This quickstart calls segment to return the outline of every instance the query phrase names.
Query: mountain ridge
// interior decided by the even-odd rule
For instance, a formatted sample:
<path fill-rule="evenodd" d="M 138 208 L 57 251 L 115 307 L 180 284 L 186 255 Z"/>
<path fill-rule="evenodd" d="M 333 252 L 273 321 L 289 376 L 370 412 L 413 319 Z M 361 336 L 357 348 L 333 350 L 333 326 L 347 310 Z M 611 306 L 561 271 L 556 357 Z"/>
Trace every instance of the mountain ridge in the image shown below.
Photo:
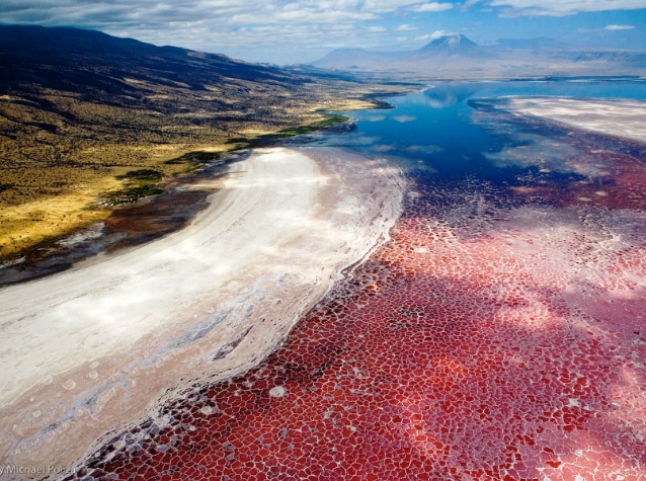
<path fill-rule="evenodd" d="M 447 55 L 460 55 L 473 53 L 479 49 L 478 45 L 467 37 L 461 34 L 443 36 L 435 39 L 420 49 L 418 53 L 422 54 Z"/>
<path fill-rule="evenodd" d="M 337 49 L 311 64 L 321 68 L 359 72 L 374 72 L 419 78 L 445 77 L 450 78 L 533 77 L 579 75 L 646 75 L 646 51 L 587 49 L 568 45 L 553 39 L 542 37 L 530 39 L 500 39 L 493 45 L 481 46 L 462 34 L 452 34 L 436 38 L 416 51 L 384 52 L 364 50 L 360 56 L 352 49 L 343 50 Z"/>
<path fill-rule="evenodd" d="M 69 27 L 13 26 L 0 25 L 0 64 L 4 67 L 0 73 L 0 88 L 16 87 L 27 82 L 35 82 L 42 87 L 65 88 L 82 93 L 86 85 L 108 88 L 108 82 L 119 92 L 133 90 L 118 79 L 128 75 L 136 80 L 163 84 L 170 87 L 182 83 L 200 91 L 206 82 L 220 81 L 229 76 L 243 80 L 292 81 L 298 83 L 304 80 L 281 69 L 242 62 L 220 54 L 203 53 L 177 47 L 166 46 L 160 47 L 133 39 L 116 37 L 97 31 Z M 104 79 L 97 78 L 95 74 L 99 69 L 105 75 Z M 57 76 L 47 75 L 53 69 L 57 71 Z M 74 89 L 75 84 L 82 90 Z"/>

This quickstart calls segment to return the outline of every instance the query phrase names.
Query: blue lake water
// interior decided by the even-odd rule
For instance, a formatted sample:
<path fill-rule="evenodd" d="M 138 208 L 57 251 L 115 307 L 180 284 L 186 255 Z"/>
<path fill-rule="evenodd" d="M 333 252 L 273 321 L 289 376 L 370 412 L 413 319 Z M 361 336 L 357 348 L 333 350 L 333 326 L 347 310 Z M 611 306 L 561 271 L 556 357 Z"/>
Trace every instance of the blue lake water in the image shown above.
<path fill-rule="evenodd" d="M 324 143 L 357 149 L 373 156 L 383 156 L 411 169 L 417 167 L 436 174 L 442 179 L 474 178 L 495 183 L 516 183 L 523 172 L 537 167 L 505 159 L 505 149 L 524 145 L 530 148 L 528 154 L 552 155 L 557 162 L 560 157 L 573 155 L 571 146 L 560 146 L 552 142 L 547 150 L 540 135 L 535 132 L 529 135 L 513 126 L 483 122 L 469 103 L 471 99 L 486 99 L 504 96 L 559 96 L 591 98 L 617 98 L 646 100 L 646 80 L 620 80 L 616 81 L 518 81 L 475 83 L 439 83 L 423 92 L 385 99 L 397 106 L 391 110 L 382 109 L 351 112 L 352 116 L 357 119 L 356 130 L 346 134 L 327 136 Z M 569 175 L 573 173 L 565 170 L 559 173 Z"/>

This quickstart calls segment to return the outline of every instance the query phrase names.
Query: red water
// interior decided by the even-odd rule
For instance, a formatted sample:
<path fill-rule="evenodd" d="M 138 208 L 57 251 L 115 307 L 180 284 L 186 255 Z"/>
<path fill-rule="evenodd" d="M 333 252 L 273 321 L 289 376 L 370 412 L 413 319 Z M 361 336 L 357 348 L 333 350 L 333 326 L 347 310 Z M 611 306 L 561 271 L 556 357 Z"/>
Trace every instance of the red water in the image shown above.
<path fill-rule="evenodd" d="M 631 161 L 614 173 L 613 185 L 604 190 L 589 184 L 511 189 L 502 195 L 476 185 L 464 190 L 413 182 L 405 214 L 384 245 L 291 333 L 283 347 L 254 370 L 230 382 L 207 387 L 163 409 L 169 423 L 164 427 L 148 423 L 125 435 L 126 447 L 106 446 L 80 474 L 104 479 L 219 480 L 631 480 L 646 479 L 646 295 L 646 226 L 641 185 L 646 169 Z M 505 205 L 505 196 L 532 199 Z"/>

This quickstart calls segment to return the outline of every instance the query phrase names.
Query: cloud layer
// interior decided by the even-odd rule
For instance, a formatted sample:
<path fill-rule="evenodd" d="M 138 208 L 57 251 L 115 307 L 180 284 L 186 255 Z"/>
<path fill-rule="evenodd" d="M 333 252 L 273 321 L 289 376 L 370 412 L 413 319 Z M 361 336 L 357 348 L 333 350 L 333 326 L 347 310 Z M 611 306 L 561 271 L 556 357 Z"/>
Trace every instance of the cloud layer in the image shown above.
<path fill-rule="evenodd" d="M 642 9 L 646 8 L 646 0 L 485 0 L 485 3 L 493 7 L 506 7 L 509 9 L 504 13 L 511 16 L 527 15 L 532 16 L 560 16 L 571 15 L 584 12 L 595 12 L 617 10 L 625 10 Z M 471 4 L 480 3 L 480 0 L 472 0 L 466 3 Z"/>
<path fill-rule="evenodd" d="M 313 60 L 332 48 L 344 46 L 358 46 L 377 49 L 392 48 L 395 42 L 412 47 L 420 47 L 415 42 L 433 37 L 435 31 L 462 31 L 463 19 L 455 17 L 474 15 L 481 11 L 491 10 L 490 16 L 564 16 L 584 12 L 646 8 L 646 0 L 439 0 L 435 1 L 387 0 L 173 0 L 95 0 L 0 0 L 1 22 L 57 26 L 64 25 L 99 29 L 115 35 L 132 37 L 160 45 L 169 44 L 202 50 L 222 52 L 250 60 L 266 60 L 290 62 Z M 608 25 L 607 30 L 627 30 L 626 25 Z M 453 16 L 453 23 L 443 24 L 438 19 Z"/>
<path fill-rule="evenodd" d="M 609 25 L 604 28 L 604 29 L 608 31 L 615 31 L 634 30 L 636 26 L 628 25 Z"/>
<path fill-rule="evenodd" d="M 140 0 L 134 3 L 128 0 L 103 0 L 91 3 L 86 0 L 3 0 L 3 17 L 12 23 L 32 23 L 67 24 L 80 21 L 88 25 L 121 24 L 129 25 L 154 23 L 158 21 L 181 23 L 216 19 L 225 24 L 313 23 L 346 23 L 379 19 L 381 14 L 394 12 L 403 9 L 421 12 L 438 12 L 453 8 L 452 2 L 427 2 L 416 0 L 211 0 L 183 0 L 170 3 L 157 0 Z"/>
<path fill-rule="evenodd" d="M 253 60 L 270 58 L 280 60 L 280 51 L 291 50 L 307 57 L 308 49 L 328 49 L 348 42 L 383 48 L 393 41 L 384 39 L 384 32 L 397 29 L 380 24 L 386 17 L 394 15 L 403 16 L 415 12 L 439 12 L 451 9 L 453 5 L 447 2 L 429 2 L 410 0 L 180 0 L 172 2 L 156 0 L 101 0 L 97 1 L 79 0 L 2 0 L 2 22 L 56 26 L 77 26 L 97 29 L 121 36 L 129 36 L 157 44 L 169 44 L 210 51 L 221 51 Z M 416 27 L 405 27 L 401 32 Z M 320 54 L 311 54 L 311 60 Z M 302 58 L 290 58 L 292 62 Z"/>

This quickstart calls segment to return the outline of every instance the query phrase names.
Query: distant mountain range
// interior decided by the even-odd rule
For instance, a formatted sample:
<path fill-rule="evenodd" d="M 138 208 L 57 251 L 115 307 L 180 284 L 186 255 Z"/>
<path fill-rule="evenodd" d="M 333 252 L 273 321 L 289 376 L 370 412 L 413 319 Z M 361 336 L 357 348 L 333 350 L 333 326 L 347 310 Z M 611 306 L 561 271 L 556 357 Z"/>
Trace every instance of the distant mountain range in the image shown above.
<path fill-rule="evenodd" d="M 500 39 L 494 45 L 480 46 L 463 35 L 449 35 L 435 39 L 421 49 L 413 51 L 379 52 L 356 48 L 336 49 L 321 59 L 312 63 L 315 67 L 361 72 L 379 72 L 402 76 L 455 78 L 563 76 L 572 75 L 646 75 L 646 52 L 603 49 L 587 49 L 570 46 L 549 38 L 521 39 Z"/>
<path fill-rule="evenodd" d="M 478 56 L 482 54 L 480 47 L 474 42 L 463 35 L 454 35 L 452 36 L 445 36 L 434 40 L 419 50 L 419 54 L 433 57 L 440 56 L 452 56 L 456 55 L 465 56 Z"/>

